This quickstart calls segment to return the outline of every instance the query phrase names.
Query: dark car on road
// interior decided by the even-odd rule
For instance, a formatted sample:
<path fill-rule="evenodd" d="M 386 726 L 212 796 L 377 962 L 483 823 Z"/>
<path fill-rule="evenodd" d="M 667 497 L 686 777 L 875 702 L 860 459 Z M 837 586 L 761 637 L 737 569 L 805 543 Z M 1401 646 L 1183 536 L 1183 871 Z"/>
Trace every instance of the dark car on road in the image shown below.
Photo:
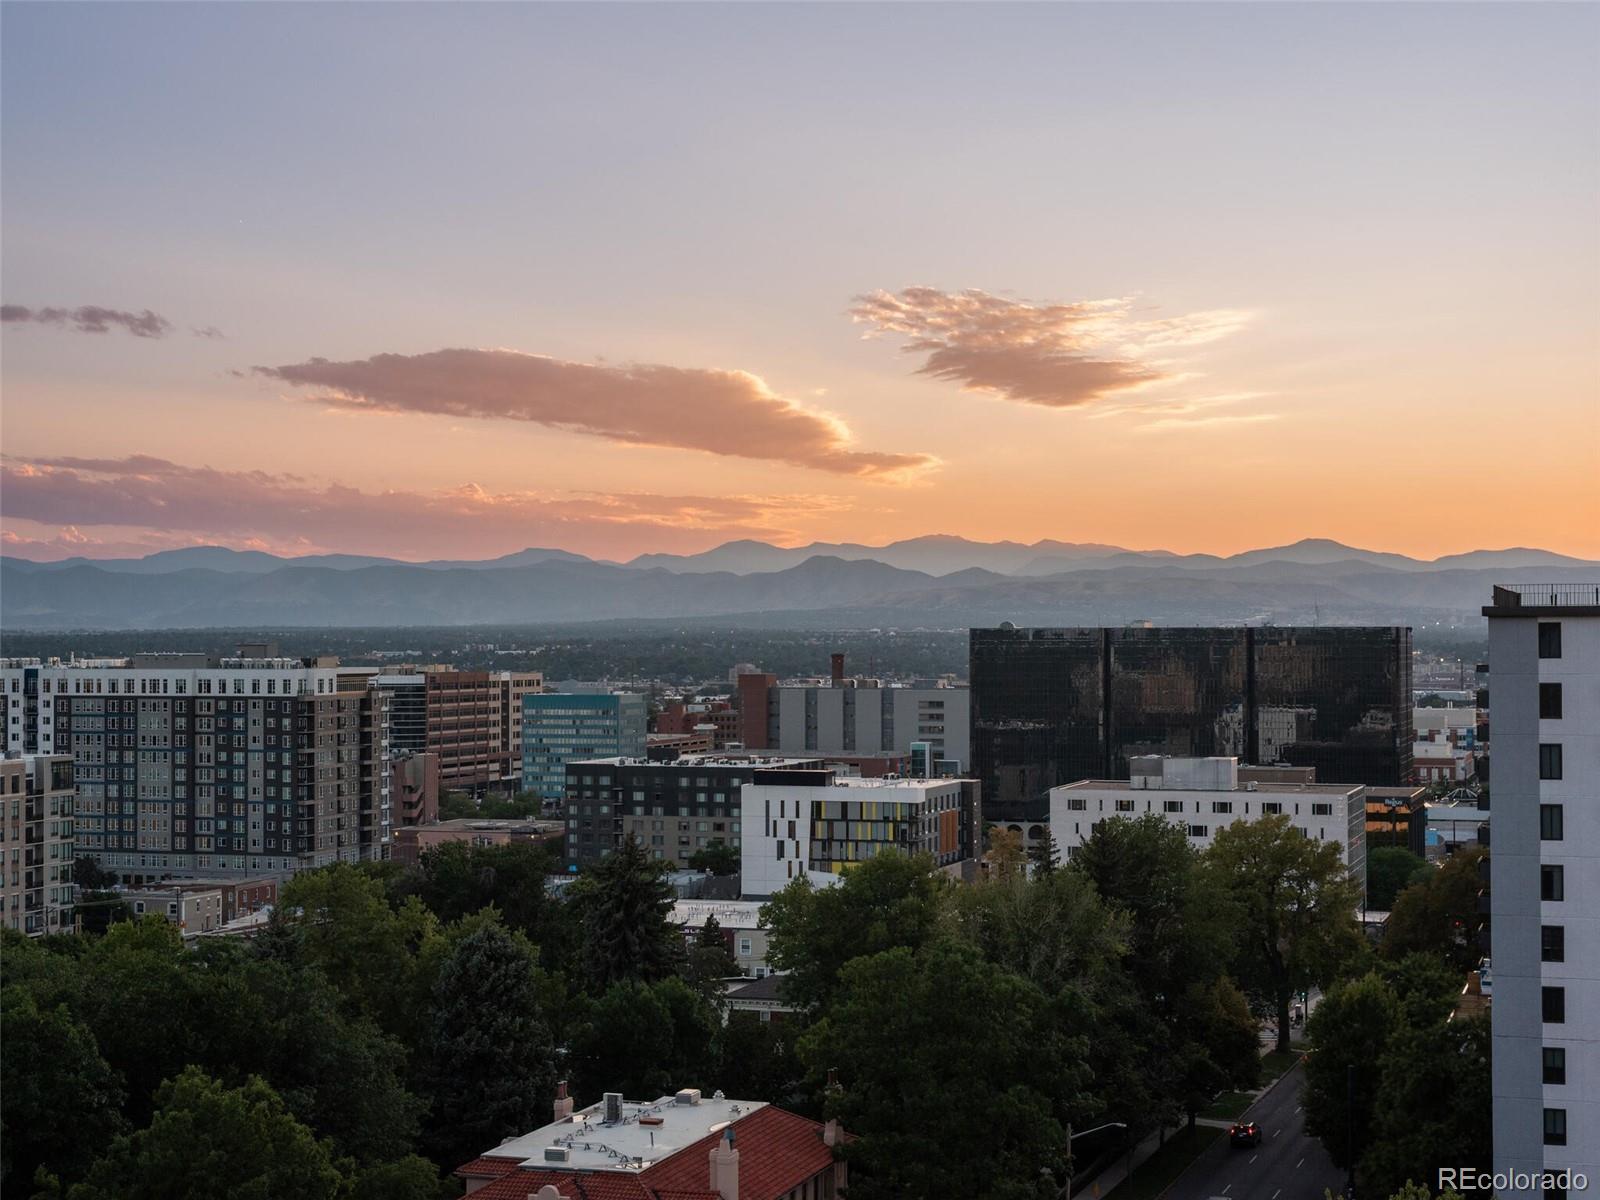
<path fill-rule="evenodd" d="M 1252 1147 L 1260 1144 L 1262 1136 L 1261 1127 L 1254 1121 L 1235 1123 L 1230 1126 L 1229 1133 L 1230 1144 L 1234 1147 Z"/>

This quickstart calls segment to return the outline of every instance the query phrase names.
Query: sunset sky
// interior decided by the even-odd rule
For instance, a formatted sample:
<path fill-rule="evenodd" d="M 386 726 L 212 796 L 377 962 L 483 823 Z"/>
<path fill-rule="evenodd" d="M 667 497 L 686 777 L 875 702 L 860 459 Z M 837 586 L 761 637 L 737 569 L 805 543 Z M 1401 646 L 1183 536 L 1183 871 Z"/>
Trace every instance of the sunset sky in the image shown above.
<path fill-rule="evenodd" d="M 603 557 L 702 549 L 729 539 L 881 541 L 932 533 L 1227 553 L 1315 536 L 1422 556 L 1522 544 L 1600 558 L 1600 6 L 1589 4 L 970 5 L 10 5 L 3 6 L 3 484 L 4 552 L 33 558 L 124 555 L 189 544 L 476 558 L 547 545 Z"/>

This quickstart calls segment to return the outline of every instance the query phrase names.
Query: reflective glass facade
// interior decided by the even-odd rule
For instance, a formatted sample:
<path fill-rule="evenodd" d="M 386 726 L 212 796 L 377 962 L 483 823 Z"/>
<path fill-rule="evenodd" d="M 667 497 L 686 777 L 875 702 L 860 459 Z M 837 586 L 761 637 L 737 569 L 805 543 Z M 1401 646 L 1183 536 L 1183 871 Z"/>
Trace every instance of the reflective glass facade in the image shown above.
<path fill-rule="evenodd" d="M 1048 788 L 1084 779 L 1127 779 L 1129 756 L 1235 756 L 1250 764 L 1285 763 L 1316 767 L 1319 782 L 1401 786 L 1411 777 L 1411 643 L 1407 628 L 1129 628 L 1111 629 L 974 629 L 970 633 L 973 773 L 982 781 L 986 820 L 1037 821 L 1048 818 Z"/>

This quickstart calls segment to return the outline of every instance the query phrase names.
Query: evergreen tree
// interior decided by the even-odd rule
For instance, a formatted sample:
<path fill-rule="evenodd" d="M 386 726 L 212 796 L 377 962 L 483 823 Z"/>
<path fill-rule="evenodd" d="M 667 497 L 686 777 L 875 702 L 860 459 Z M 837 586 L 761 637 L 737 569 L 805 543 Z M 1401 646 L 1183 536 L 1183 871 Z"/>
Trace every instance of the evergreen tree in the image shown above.
<path fill-rule="evenodd" d="M 571 888 L 571 902 L 581 923 L 584 971 L 593 990 L 601 991 L 622 980 L 652 982 L 675 973 L 685 956 L 681 931 L 669 918 L 676 896 L 666 879 L 666 864 L 651 860 L 635 837 L 629 836 L 621 847 L 586 870 Z"/>
<path fill-rule="evenodd" d="M 1041 837 L 1028 849 L 1028 857 L 1033 873 L 1037 876 L 1047 875 L 1059 867 L 1059 854 L 1057 845 L 1047 825 L 1043 830 Z"/>
<path fill-rule="evenodd" d="M 432 990 L 431 1018 L 425 1050 L 425 1077 L 432 1106 L 426 1137 L 434 1160 L 448 1170 L 498 1144 L 506 1137 L 520 1135 L 544 1122 L 556 1082 L 550 1031 L 540 1012 L 535 953 L 521 936 L 488 922 L 461 940 L 444 962 Z"/>

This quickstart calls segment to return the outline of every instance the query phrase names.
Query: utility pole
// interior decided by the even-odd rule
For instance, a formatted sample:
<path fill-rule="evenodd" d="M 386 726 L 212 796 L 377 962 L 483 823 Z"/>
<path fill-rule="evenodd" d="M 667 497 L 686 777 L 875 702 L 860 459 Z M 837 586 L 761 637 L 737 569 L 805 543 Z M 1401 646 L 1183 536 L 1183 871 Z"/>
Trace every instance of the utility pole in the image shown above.
<path fill-rule="evenodd" d="M 1354 1132 L 1355 1124 L 1355 1099 L 1356 1065 L 1352 1063 L 1347 1066 L 1347 1134 L 1348 1154 L 1347 1177 L 1345 1189 L 1346 1200 L 1355 1200 L 1355 1173 L 1356 1151 Z"/>

